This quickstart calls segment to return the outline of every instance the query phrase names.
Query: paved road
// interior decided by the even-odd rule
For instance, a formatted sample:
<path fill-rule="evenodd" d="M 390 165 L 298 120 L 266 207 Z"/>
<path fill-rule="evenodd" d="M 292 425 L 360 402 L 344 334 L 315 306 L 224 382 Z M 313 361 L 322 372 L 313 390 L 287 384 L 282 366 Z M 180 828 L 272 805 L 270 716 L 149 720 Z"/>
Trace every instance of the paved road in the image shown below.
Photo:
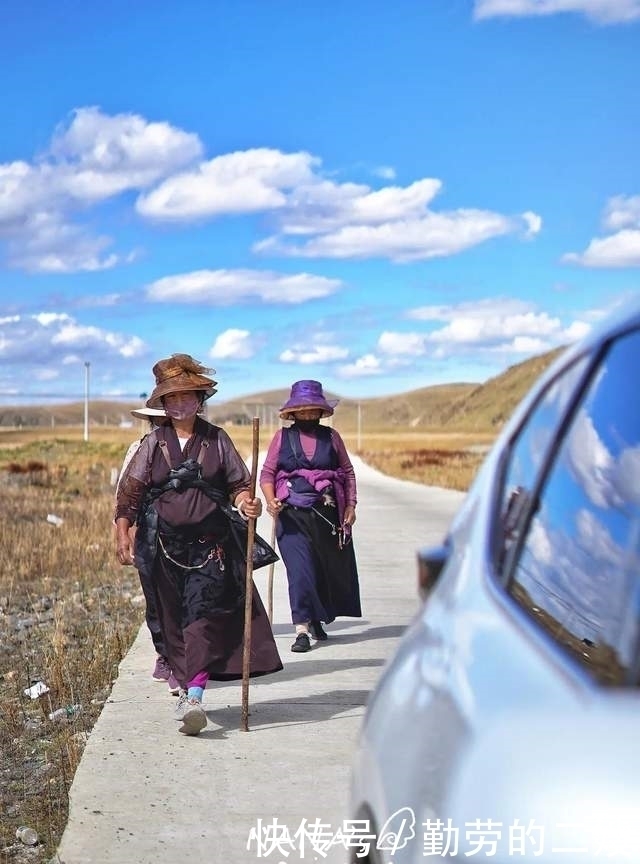
<path fill-rule="evenodd" d="M 345 849 L 334 845 L 323 858 L 307 850 L 303 858 L 296 834 L 304 823 L 320 820 L 332 836 L 350 815 L 347 806 L 351 758 L 368 695 L 403 630 L 417 608 L 415 552 L 419 546 L 440 542 L 462 494 L 393 480 L 354 460 L 359 484 L 358 519 L 354 535 L 359 566 L 364 618 L 339 619 L 327 628 L 331 639 L 304 655 L 290 653 L 292 635 L 282 563 L 276 565 L 274 577 L 274 633 L 285 667 L 281 673 L 250 682 L 249 732 L 241 731 L 241 682 L 211 684 L 204 695 L 209 725 L 196 739 L 182 736 L 172 715 L 176 699 L 150 677 L 154 655 L 150 639 L 144 626 L 120 667 L 118 679 L 87 744 L 70 793 L 70 818 L 58 851 L 58 861 L 67 864 L 166 864 L 182 860 L 228 864 L 245 864 L 262 859 L 276 863 L 321 860 L 334 864 L 347 864 Z M 268 835 L 289 833 L 292 845 L 268 847 Z M 266 604 L 266 573 L 258 570 L 255 581 Z M 263 516 L 257 530 L 269 540 L 271 523 Z"/>

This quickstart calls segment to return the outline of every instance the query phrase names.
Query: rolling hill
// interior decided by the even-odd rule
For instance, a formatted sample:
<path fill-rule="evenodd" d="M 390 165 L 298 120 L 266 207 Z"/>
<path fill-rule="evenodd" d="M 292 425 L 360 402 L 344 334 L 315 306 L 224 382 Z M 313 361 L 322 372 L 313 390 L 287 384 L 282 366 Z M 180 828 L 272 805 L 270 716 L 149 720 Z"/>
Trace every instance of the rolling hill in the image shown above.
<path fill-rule="evenodd" d="M 336 412 L 337 425 L 346 432 L 354 431 L 361 422 L 371 431 L 387 432 L 395 430 L 421 432 L 481 432 L 494 433 L 499 430 L 531 385 L 563 349 L 557 349 L 510 367 L 506 371 L 482 384 L 463 383 L 429 386 L 400 394 L 357 400 L 342 398 L 338 394 L 326 392 L 327 398 L 340 399 Z M 208 418 L 219 425 L 250 423 L 253 416 L 258 416 L 264 425 L 277 425 L 279 408 L 289 396 L 288 388 L 246 395 L 238 399 L 217 402 L 216 397 L 208 403 Z M 0 427 L 56 427 L 84 424 L 84 405 L 81 401 L 67 404 L 28 406 L 0 406 Z M 117 426 L 131 421 L 129 411 L 136 404 L 97 400 L 89 402 L 89 421 L 91 425 Z"/>

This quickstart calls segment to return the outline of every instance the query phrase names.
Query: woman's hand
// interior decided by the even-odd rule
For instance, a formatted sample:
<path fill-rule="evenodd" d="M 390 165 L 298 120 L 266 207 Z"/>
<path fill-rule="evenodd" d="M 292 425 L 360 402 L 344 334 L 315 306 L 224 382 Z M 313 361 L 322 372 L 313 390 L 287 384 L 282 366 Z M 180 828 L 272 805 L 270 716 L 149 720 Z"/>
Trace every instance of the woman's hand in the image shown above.
<path fill-rule="evenodd" d="M 255 498 L 243 498 L 235 505 L 241 514 L 246 518 L 251 518 L 256 519 L 262 514 L 262 500 L 256 496 Z"/>
<path fill-rule="evenodd" d="M 277 498 L 273 498 L 267 505 L 267 513 L 274 518 L 277 518 L 282 508 L 282 502 Z"/>
<path fill-rule="evenodd" d="M 134 565 L 132 545 L 128 534 L 122 537 L 118 534 L 116 541 L 116 555 L 118 562 L 122 565 Z"/>
<path fill-rule="evenodd" d="M 131 565 L 134 563 L 133 556 L 133 537 L 131 536 L 130 527 L 128 520 L 121 517 L 116 522 L 116 558 L 121 565 Z"/>
<path fill-rule="evenodd" d="M 355 523 L 356 519 L 355 507 L 352 505 L 347 505 L 344 510 L 343 519 L 343 524 L 351 527 Z"/>

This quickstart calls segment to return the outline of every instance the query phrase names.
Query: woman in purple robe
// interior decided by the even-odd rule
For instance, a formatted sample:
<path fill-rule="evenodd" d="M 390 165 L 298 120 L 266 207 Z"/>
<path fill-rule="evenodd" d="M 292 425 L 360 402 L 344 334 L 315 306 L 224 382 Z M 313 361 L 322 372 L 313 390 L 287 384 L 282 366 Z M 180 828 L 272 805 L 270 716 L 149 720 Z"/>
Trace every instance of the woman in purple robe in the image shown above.
<path fill-rule="evenodd" d="M 296 637 L 290 649 L 298 654 L 310 650 L 311 640 L 324 641 L 329 638 L 321 623 L 330 624 L 337 616 L 362 617 L 357 567 L 352 539 L 352 527 L 356 518 L 357 491 L 355 473 L 342 438 L 336 430 L 320 423 L 321 419 L 333 415 L 335 403 L 325 400 L 321 382 L 310 380 L 294 382 L 288 401 L 281 407 L 280 418 L 294 421 L 291 426 L 278 430 L 271 442 L 260 475 L 260 486 L 266 500 L 268 513 L 277 519 L 276 536 L 279 550 L 286 568 L 291 614 Z"/>

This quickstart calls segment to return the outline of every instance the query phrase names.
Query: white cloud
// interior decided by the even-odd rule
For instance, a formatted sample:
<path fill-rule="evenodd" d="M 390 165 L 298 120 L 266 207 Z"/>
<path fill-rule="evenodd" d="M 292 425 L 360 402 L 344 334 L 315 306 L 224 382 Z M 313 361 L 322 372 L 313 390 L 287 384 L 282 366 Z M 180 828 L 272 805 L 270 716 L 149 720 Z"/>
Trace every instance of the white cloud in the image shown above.
<path fill-rule="evenodd" d="M 33 320 L 44 327 L 47 327 L 53 324 L 63 324 L 71 320 L 67 314 L 61 313 L 38 313 L 32 316 Z M 12 320 L 15 322 L 22 320 L 19 316 L 15 316 Z"/>
<path fill-rule="evenodd" d="M 640 0 L 475 0 L 474 9 L 474 18 L 481 19 L 496 17 L 515 17 L 546 16 L 562 13 L 579 13 L 599 24 L 611 24 L 628 22 L 640 19 Z"/>
<path fill-rule="evenodd" d="M 542 218 L 537 214 L 531 211 L 527 211 L 522 214 L 523 221 L 526 227 L 525 236 L 530 237 L 536 236 L 540 231 L 542 227 Z"/>
<path fill-rule="evenodd" d="M 424 329 L 413 327 L 410 331 L 384 329 L 378 337 L 373 351 L 339 368 L 338 375 L 342 378 L 356 378 L 365 376 L 391 374 L 396 377 L 410 369 L 413 376 L 430 364 L 447 365 L 452 359 L 469 370 L 470 380 L 477 380 L 479 367 L 495 368 L 498 356 L 500 366 L 527 358 L 573 342 L 587 333 L 597 316 L 596 312 L 585 312 L 582 318 L 565 324 L 561 319 L 537 308 L 531 303 L 510 297 L 498 297 L 472 302 L 415 307 L 405 312 L 407 318 L 422 325 Z"/>
<path fill-rule="evenodd" d="M 391 166 L 382 165 L 375 168 L 372 173 L 376 176 L 386 180 L 394 180 L 396 176 L 396 170 Z"/>
<path fill-rule="evenodd" d="M 402 355 L 419 356 L 425 354 L 425 334 L 394 332 L 385 331 L 379 336 L 376 348 L 383 354 L 398 356 Z"/>
<path fill-rule="evenodd" d="M 136 357 L 143 353 L 144 343 L 137 337 L 125 337 L 120 334 L 107 331 L 95 326 L 83 326 L 69 319 L 61 323 L 56 333 L 51 336 L 51 345 L 57 347 L 76 350 L 95 350 L 96 345 L 101 345 L 126 358 Z"/>
<path fill-rule="evenodd" d="M 624 229 L 610 236 L 591 240 L 586 250 L 581 253 L 567 253 L 561 259 L 566 263 L 577 264 L 585 267 L 596 268 L 607 268 L 640 267 L 640 229 Z"/>
<path fill-rule="evenodd" d="M 165 122 L 149 122 L 137 114 L 105 115 L 97 106 L 74 110 L 69 126 L 58 128 L 53 139 L 50 152 L 55 164 L 55 175 L 62 190 L 71 196 L 82 201 L 102 200 L 129 189 L 144 188 L 200 157 L 202 153 L 202 145 L 197 135 L 176 128 Z"/>
<path fill-rule="evenodd" d="M 339 377 L 348 379 L 378 375 L 383 371 L 381 361 L 373 354 L 369 353 L 360 357 L 353 363 L 344 365 L 338 368 L 337 373 Z"/>
<path fill-rule="evenodd" d="M 21 383 L 21 395 L 26 396 L 34 392 L 34 385 L 55 381 L 73 397 L 78 398 L 84 385 L 84 363 L 91 361 L 93 378 L 96 383 L 103 381 L 105 376 L 119 370 L 126 389 L 132 359 L 137 360 L 146 354 L 146 346 L 139 337 L 83 324 L 67 314 L 43 312 L 31 315 L 18 315 L 2 321 L 2 331 L 0 335 L 0 393 L 10 393 L 14 389 L 11 383 L 18 367 Z"/>
<path fill-rule="evenodd" d="M 31 164 L 23 161 L 0 165 L 0 227 L 14 224 L 35 211 L 62 213 L 80 204 L 89 204 L 106 199 L 127 190 L 144 188 L 191 162 L 201 154 L 202 146 L 197 136 L 175 128 L 166 123 L 150 123 L 135 114 L 106 115 L 97 108 L 80 108 L 73 112 L 69 126 L 62 126 L 54 133 L 50 148 Z"/>
<path fill-rule="evenodd" d="M 512 340 L 500 344 L 491 350 L 499 354 L 509 354 L 532 355 L 542 353 L 548 350 L 550 346 L 548 341 L 531 336 L 516 336 Z"/>
<path fill-rule="evenodd" d="M 561 329 L 560 319 L 551 317 L 546 313 L 529 312 L 524 314 L 483 317 L 476 314 L 458 314 L 451 318 L 448 324 L 428 336 L 428 341 L 469 344 L 489 344 L 498 340 L 502 341 L 525 336 L 536 338 L 559 333 Z"/>
<path fill-rule="evenodd" d="M 424 306 L 408 310 L 407 318 L 425 323 L 425 334 L 407 334 L 416 349 L 422 339 L 422 349 L 442 360 L 465 350 L 526 356 L 546 351 L 558 346 L 576 341 L 590 330 L 592 316 L 585 314 L 582 319 L 565 325 L 560 318 L 538 310 L 533 303 L 516 299 L 499 297 L 457 304 Z M 394 341 L 387 337 L 378 347 L 388 353 L 405 354 L 402 340 L 406 334 L 394 334 Z"/>
<path fill-rule="evenodd" d="M 325 344 L 318 344 L 313 346 L 303 345 L 294 345 L 284 350 L 279 356 L 279 360 L 284 363 L 298 363 L 304 365 L 319 364 L 332 362 L 344 359 L 349 355 L 349 350 L 335 345 Z"/>
<path fill-rule="evenodd" d="M 67 122 L 56 130 L 49 149 L 32 162 L 20 161 L 0 165 L 0 235 L 8 241 L 8 259 L 11 266 L 35 272 L 65 273 L 103 270 L 131 260 L 136 253 L 111 251 L 115 240 L 73 222 L 91 207 L 128 191 L 139 192 L 135 207 L 140 215 L 150 220 L 185 222 L 231 215 L 269 213 L 276 232 L 253 246 L 255 252 L 303 257 L 354 258 L 385 257 L 395 261 L 423 260 L 452 255 L 497 236 L 516 233 L 529 238 L 540 231 L 541 218 L 530 211 L 514 217 L 471 207 L 437 212 L 429 208 L 442 188 L 442 180 L 425 176 L 406 186 L 388 185 L 378 189 L 352 182 L 338 183 L 323 176 L 321 159 L 305 151 L 288 153 L 272 148 L 257 148 L 223 154 L 202 162 L 203 147 L 199 137 L 164 122 L 150 122 L 135 113 L 108 115 L 95 106 L 76 109 Z M 385 181 L 393 180 L 395 172 L 390 166 L 379 166 L 377 173 Z"/>
<path fill-rule="evenodd" d="M 230 328 L 217 336 L 212 347 L 209 351 L 209 356 L 214 359 L 249 359 L 255 354 L 255 349 L 250 331 L 241 329 Z"/>
<path fill-rule="evenodd" d="M 421 260 L 452 255 L 497 236 L 517 232 L 530 238 L 539 232 L 542 222 L 538 215 L 530 211 L 514 217 L 472 208 L 436 212 L 429 207 L 442 188 L 442 182 L 435 178 L 423 178 L 405 187 L 389 186 L 375 191 L 365 185 L 321 180 L 294 188 L 277 214 L 279 233 L 254 243 L 253 251 L 260 253 L 305 257 L 350 258 L 385 257 L 395 261 Z M 291 242 L 292 237 L 305 238 L 303 242 Z"/>
<path fill-rule="evenodd" d="M 279 215 L 281 232 L 287 235 L 325 234 L 347 226 L 382 225 L 399 220 L 417 218 L 423 215 L 427 206 L 441 190 L 442 182 L 432 178 L 423 178 L 406 187 L 390 186 L 375 191 L 363 184 L 347 183 L 338 184 L 332 181 L 320 180 L 294 189 L 288 199 L 286 208 Z"/>
<path fill-rule="evenodd" d="M 593 504 L 598 507 L 620 506 L 621 501 L 619 494 L 611 480 L 614 461 L 609 451 L 600 437 L 591 417 L 585 409 L 581 409 L 574 422 L 567 443 L 567 459 L 573 473 L 583 490 Z"/>
<path fill-rule="evenodd" d="M 146 349 L 144 342 L 138 337 L 83 324 L 66 314 L 43 312 L 32 315 L 18 315 L 2 322 L 2 339 L 0 343 L 0 357 L 2 364 L 7 365 L 20 362 L 27 368 L 58 368 L 68 364 L 84 362 L 88 359 L 126 360 L 143 356 Z"/>
<path fill-rule="evenodd" d="M 612 472 L 612 481 L 618 490 L 621 496 L 624 501 L 630 502 L 636 506 L 640 505 L 640 447 L 636 446 L 623 449 L 619 455 L 614 469 Z"/>
<path fill-rule="evenodd" d="M 60 214 L 53 212 L 37 212 L 23 222 L 23 230 L 18 237 L 11 237 L 8 244 L 8 259 L 11 266 L 31 272 L 52 273 L 93 272 L 112 268 L 122 260 L 117 254 L 104 254 L 112 242 L 111 238 L 104 236 L 91 236 L 80 227 L 69 222 L 64 222 Z"/>
<path fill-rule="evenodd" d="M 597 237 L 591 240 L 583 253 L 566 253 L 562 258 L 563 262 L 594 268 L 605 267 L 616 268 L 640 266 L 640 196 L 620 196 L 613 197 L 607 201 L 603 212 L 602 223 L 605 230 L 615 232 L 604 237 Z"/>
<path fill-rule="evenodd" d="M 640 227 L 640 195 L 634 196 L 615 196 L 610 199 L 605 206 L 603 218 L 603 223 L 605 228 L 612 231 L 617 231 L 624 228 L 631 227 L 636 228 Z"/>
<path fill-rule="evenodd" d="M 597 320 L 604 317 L 606 313 L 601 309 L 593 318 L 586 312 L 583 320 L 571 322 L 568 326 L 564 328 L 564 333 L 566 337 L 567 343 L 571 343 L 579 341 L 587 335 L 591 329 L 590 320 Z"/>
<path fill-rule="evenodd" d="M 313 168 L 319 161 L 306 152 L 287 154 L 277 150 L 262 148 L 225 154 L 203 163 L 194 170 L 178 174 L 166 180 L 153 190 L 138 199 L 136 208 L 141 215 L 158 220 L 187 221 L 226 214 L 250 213 L 280 208 L 286 204 L 286 191 L 310 180 Z"/>
<path fill-rule="evenodd" d="M 11 266 L 34 272 L 64 273 L 106 269 L 130 258 L 115 254 L 103 254 L 113 240 L 103 236 L 94 237 L 85 229 L 73 224 L 73 215 L 80 210 L 128 190 L 142 189 L 191 162 L 201 154 L 202 146 L 197 136 L 175 128 L 166 123 L 150 123 L 138 115 L 130 114 L 106 115 L 96 107 L 78 109 L 71 114 L 69 123 L 58 128 L 53 137 L 50 148 L 31 163 L 21 161 L 0 165 L 0 232 L 9 242 L 8 259 Z"/>
<path fill-rule="evenodd" d="M 344 227 L 335 232 L 323 235 L 298 245 L 283 243 L 279 241 L 268 241 L 255 247 L 260 251 L 276 251 L 282 254 L 313 258 L 319 257 L 336 258 L 359 258 L 386 257 L 398 262 L 422 260 L 453 255 L 492 238 L 514 231 L 513 221 L 504 216 L 486 211 L 470 210 L 460 210 L 448 213 L 431 213 L 419 219 L 394 221 L 379 225 L 352 225 Z"/>
<path fill-rule="evenodd" d="M 41 205 L 43 199 L 47 194 L 41 179 L 41 173 L 32 166 L 22 160 L 10 163 L 0 164 L 0 232 L 18 228 L 31 209 L 36 208 Z"/>
<path fill-rule="evenodd" d="M 225 306 L 257 299 L 270 304 L 282 303 L 295 304 L 332 295 L 342 287 L 340 280 L 304 273 L 290 275 L 268 271 L 239 269 L 235 270 L 202 270 L 165 277 L 147 286 L 145 293 L 148 300 L 156 302 L 204 303 L 215 306 Z"/>

